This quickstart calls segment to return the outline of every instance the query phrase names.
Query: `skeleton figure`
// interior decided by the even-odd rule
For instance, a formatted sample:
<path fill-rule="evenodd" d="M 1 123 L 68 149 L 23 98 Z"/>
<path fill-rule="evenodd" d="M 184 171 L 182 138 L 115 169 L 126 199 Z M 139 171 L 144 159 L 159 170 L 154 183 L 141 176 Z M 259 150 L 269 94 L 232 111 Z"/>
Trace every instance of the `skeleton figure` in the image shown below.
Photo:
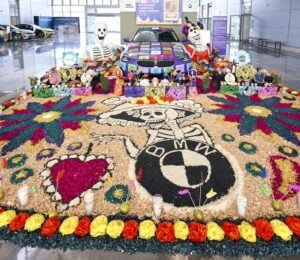
<path fill-rule="evenodd" d="M 147 126 L 148 142 L 142 149 L 138 148 L 127 135 L 100 135 L 93 132 L 92 136 L 96 143 L 118 140 L 123 141 L 128 154 L 131 159 L 129 163 L 129 179 L 134 182 L 140 194 L 148 197 L 158 193 L 163 196 L 166 207 L 193 207 L 189 198 L 177 197 L 177 191 L 183 188 L 188 188 L 194 198 L 199 200 L 199 205 L 203 204 L 205 200 L 204 194 L 213 188 L 219 193 L 213 200 L 208 202 L 206 207 L 212 210 L 224 210 L 233 200 L 232 193 L 235 197 L 242 187 L 242 181 L 238 166 L 233 170 L 230 165 L 234 159 L 220 147 L 214 145 L 211 139 L 202 126 L 196 123 L 180 127 L 180 122 L 193 119 L 199 117 L 203 111 L 203 107 L 191 100 L 179 100 L 167 105 L 158 104 L 150 106 L 127 103 L 125 99 L 117 98 L 111 98 L 102 102 L 108 105 L 118 105 L 111 110 L 99 115 L 98 123 L 123 126 Z M 199 196 L 199 187 L 202 187 L 203 195 Z M 155 185 L 152 180 L 156 180 Z"/>
<path fill-rule="evenodd" d="M 182 29 L 182 33 L 184 33 L 186 37 L 187 37 L 191 44 L 187 44 L 185 47 L 186 49 L 189 53 L 191 57 L 192 61 L 198 62 L 203 60 L 207 60 L 209 59 L 210 51 L 210 44 L 208 43 L 203 43 L 202 36 L 204 32 L 201 23 L 197 22 L 197 24 L 195 24 L 191 23 L 188 19 L 188 17 L 185 17 L 186 21 Z"/>
<path fill-rule="evenodd" d="M 104 44 L 104 41 L 107 34 L 107 26 L 105 23 L 99 22 L 100 23 L 96 23 L 94 27 L 95 45 L 91 46 L 89 50 L 92 60 L 103 59 L 101 60 L 111 58 L 113 55 L 112 50 L 110 45 Z"/>
<path fill-rule="evenodd" d="M 200 116 L 203 110 L 202 106 L 200 104 L 196 104 L 190 100 L 178 100 L 167 106 L 161 105 L 155 105 L 150 107 L 146 105 L 137 107 L 133 104 L 129 103 L 125 103 L 106 113 L 100 115 L 98 123 L 103 124 L 107 123 L 111 125 L 120 125 L 127 126 L 125 125 L 149 126 L 150 129 L 147 130 L 149 137 L 147 145 L 163 140 L 176 139 L 178 140 L 186 138 L 211 144 L 213 143 L 210 138 L 200 125 L 196 124 L 180 128 L 178 122 Z M 117 136 L 117 138 L 125 140 L 127 149 L 131 157 L 134 157 L 138 154 L 139 150 L 132 144 L 130 139 L 126 136 Z M 111 98 L 103 102 L 106 104 L 119 104 L 123 102 L 117 98 Z M 93 135 L 99 141 L 105 140 L 108 138 L 101 136 Z M 170 129 L 162 128 L 164 125 L 168 125 Z M 115 139 L 115 136 L 109 138 Z"/>

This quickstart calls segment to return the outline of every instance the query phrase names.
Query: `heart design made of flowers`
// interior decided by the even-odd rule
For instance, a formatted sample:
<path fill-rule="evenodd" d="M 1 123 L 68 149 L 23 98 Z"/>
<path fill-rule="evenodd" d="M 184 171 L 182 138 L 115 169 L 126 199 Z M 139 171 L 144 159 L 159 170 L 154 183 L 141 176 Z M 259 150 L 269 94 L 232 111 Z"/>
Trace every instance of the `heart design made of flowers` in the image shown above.
<path fill-rule="evenodd" d="M 40 174 L 44 180 L 42 185 L 47 193 L 51 195 L 52 201 L 57 201 L 61 203 L 61 209 L 65 209 L 68 207 L 78 205 L 81 201 L 81 199 L 86 191 L 91 190 L 95 190 L 101 188 L 108 175 L 111 175 L 111 171 L 114 167 L 111 157 L 110 159 L 102 155 L 98 156 L 94 155 L 89 155 L 87 156 L 74 154 L 72 155 L 64 155 L 57 159 L 50 160 L 46 165 L 46 169 Z"/>

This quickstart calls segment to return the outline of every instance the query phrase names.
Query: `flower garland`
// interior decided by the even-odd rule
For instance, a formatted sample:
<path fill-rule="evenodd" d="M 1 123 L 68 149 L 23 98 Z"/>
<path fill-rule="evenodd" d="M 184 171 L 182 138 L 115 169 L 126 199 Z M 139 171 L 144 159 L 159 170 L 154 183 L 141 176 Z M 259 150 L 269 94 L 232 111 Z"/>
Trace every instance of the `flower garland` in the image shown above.
<path fill-rule="evenodd" d="M 5 210 L 0 209 L 0 232 L 1 238 L 7 241 L 12 241 L 20 245 L 32 245 L 33 242 L 37 247 L 48 248 L 76 249 L 99 248 L 106 250 L 114 250 L 116 244 L 112 242 L 118 240 L 118 248 L 123 251 L 134 252 L 140 251 L 145 252 L 162 252 L 174 254 L 178 253 L 187 254 L 191 252 L 209 255 L 219 253 L 230 256 L 247 254 L 264 256 L 269 254 L 271 249 L 275 255 L 291 255 L 299 252 L 300 218 L 295 216 L 282 219 L 256 219 L 251 223 L 244 221 L 240 223 L 233 221 L 210 222 L 206 224 L 193 221 L 189 222 L 178 221 L 173 224 L 171 221 L 162 221 L 156 225 L 152 220 L 127 219 L 123 216 L 112 216 L 108 218 L 103 215 L 95 217 L 92 221 L 87 215 L 80 219 L 76 216 L 67 217 L 62 222 L 56 216 L 52 216 L 47 219 L 42 214 L 29 212 L 17 212 L 11 209 Z M 78 241 L 76 237 L 86 239 Z M 231 241 L 237 241 L 234 245 Z M 255 252 L 259 249 L 260 253 Z M 224 250 L 228 245 L 228 249 Z"/>

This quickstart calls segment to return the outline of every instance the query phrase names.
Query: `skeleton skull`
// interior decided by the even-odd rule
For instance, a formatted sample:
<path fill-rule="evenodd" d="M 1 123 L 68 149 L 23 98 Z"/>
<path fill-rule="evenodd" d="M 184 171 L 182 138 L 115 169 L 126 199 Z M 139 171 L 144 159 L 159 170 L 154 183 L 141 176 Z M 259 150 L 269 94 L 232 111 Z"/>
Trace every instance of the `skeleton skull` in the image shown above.
<path fill-rule="evenodd" d="M 141 110 L 141 114 L 140 119 L 144 120 L 151 128 L 158 128 L 162 126 L 165 122 L 167 116 L 165 112 L 166 112 L 166 109 L 162 108 L 146 108 Z"/>
<path fill-rule="evenodd" d="M 99 46 L 100 45 L 102 45 L 105 38 L 107 34 L 107 25 L 105 23 L 99 22 L 100 23 L 96 23 L 94 27 L 95 43 L 95 44 Z"/>
<path fill-rule="evenodd" d="M 201 45 L 200 30 L 201 29 L 196 28 L 193 26 L 188 29 L 188 36 L 187 36 L 189 40 L 193 45 L 198 46 L 196 45 Z"/>

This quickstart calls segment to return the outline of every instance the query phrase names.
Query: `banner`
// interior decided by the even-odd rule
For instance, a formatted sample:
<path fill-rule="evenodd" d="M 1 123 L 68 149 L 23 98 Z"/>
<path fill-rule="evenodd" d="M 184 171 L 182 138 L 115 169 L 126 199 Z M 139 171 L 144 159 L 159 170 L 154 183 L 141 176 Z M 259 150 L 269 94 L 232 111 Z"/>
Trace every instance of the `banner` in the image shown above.
<path fill-rule="evenodd" d="M 213 18 L 212 37 L 212 49 L 218 49 L 220 55 L 226 55 L 227 34 L 227 16 L 214 16 Z"/>
<path fill-rule="evenodd" d="M 182 0 L 136 0 L 136 24 L 139 25 L 182 25 Z"/>

